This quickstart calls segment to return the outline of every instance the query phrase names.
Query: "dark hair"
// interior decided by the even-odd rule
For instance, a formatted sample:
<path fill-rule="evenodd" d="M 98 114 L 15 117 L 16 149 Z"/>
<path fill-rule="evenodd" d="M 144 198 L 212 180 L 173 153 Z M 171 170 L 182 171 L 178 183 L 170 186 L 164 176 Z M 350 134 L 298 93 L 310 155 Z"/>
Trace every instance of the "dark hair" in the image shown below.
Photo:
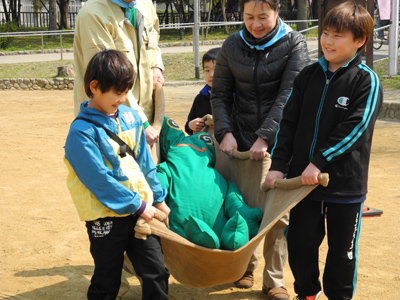
<path fill-rule="evenodd" d="M 366 37 L 365 43 L 357 50 L 360 51 L 366 44 L 370 36 L 374 26 L 374 22 L 371 16 L 366 9 L 362 6 L 352 1 L 348 1 L 336 6 L 331 9 L 327 14 L 323 21 L 322 25 L 322 29 L 328 29 L 333 30 L 337 32 L 352 32 L 354 40 Z"/>
<path fill-rule="evenodd" d="M 93 97 L 92 93 L 90 89 L 90 83 L 94 80 L 96 80 L 102 93 L 108 92 L 111 88 L 114 88 L 116 92 L 123 92 L 133 87 L 135 78 L 135 74 L 132 63 L 129 60 L 126 55 L 116 50 L 105 49 L 94 55 L 88 64 L 84 77 L 84 81 L 85 91 L 88 97 Z"/>
<path fill-rule="evenodd" d="M 280 7 L 280 0 L 239 0 L 239 7 L 241 12 L 243 13 L 244 9 L 244 5 L 247 3 L 252 1 L 257 2 L 262 2 L 268 4 L 273 11 L 278 11 Z"/>
<path fill-rule="evenodd" d="M 214 48 L 210 49 L 203 55 L 202 60 L 202 64 L 204 70 L 204 63 L 210 61 L 216 61 L 217 57 L 218 54 L 221 48 L 219 46 L 218 48 Z"/>

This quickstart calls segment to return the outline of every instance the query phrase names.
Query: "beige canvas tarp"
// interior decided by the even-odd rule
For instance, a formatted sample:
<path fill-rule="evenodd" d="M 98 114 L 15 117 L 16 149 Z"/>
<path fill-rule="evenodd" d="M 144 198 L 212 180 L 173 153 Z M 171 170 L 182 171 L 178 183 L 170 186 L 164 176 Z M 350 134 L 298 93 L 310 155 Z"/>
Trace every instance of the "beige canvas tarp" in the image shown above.
<path fill-rule="evenodd" d="M 249 243 L 235 251 L 230 251 L 210 249 L 198 246 L 190 242 L 166 228 L 164 224 L 157 220 L 150 222 L 152 233 L 160 237 L 164 253 L 165 263 L 173 277 L 181 283 L 196 288 L 202 288 L 234 282 L 240 278 L 246 270 L 251 256 L 254 251 L 265 235 L 276 222 L 287 212 L 312 190 L 315 186 L 307 186 L 288 191 L 275 189 L 271 190 L 266 193 L 266 204 L 264 208 L 264 216 L 262 221 L 261 230 Z"/>
<path fill-rule="evenodd" d="M 239 158 L 230 158 L 219 150 L 219 146 L 216 141 L 216 168 L 224 178 L 237 184 L 246 203 L 252 207 L 258 206 L 264 212 L 259 233 L 244 246 L 234 251 L 211 249 L 196 245 L 192 243 L 168 229 L 163 222 L 153 219 L 150 223 L 151 233 L 160 236 L 166 265 L 173 277 L 181 283 L 191 287 L 204 288 L 233 282 L 241 278 L 246 270 L 253 252 L 273 225 L 293 207 L 317 186 L 301 186 L 291 190 L 273 189 L 266 192 L 261 190 L 260 185 L 270 164 L 269 157 L 262 161 L 253 161 L 242 157 L 242 153 L 237 154 Z M 158 103 L 163 103 L 163 94 L 161 86 L 157 87 L 155 95 L 155 101 L 162 99 Z M 205 130 L 213 135 L 213 124 L 212 119 L 207 123 Z M 162 124 L 161 116 L 157 123 Z M 325 178 L 324 184 L 328 184 Z"/>
<path fill-rule="evenodd" d="M 171 231 L 161 221 L 153 220 L 150 224 L 152 233 L 160 237 L 164 253 L 165 263 L 174 278 L 181 283 L 191 287 L 202 288 L 234 282 L 240 278 L 246 270 L 252 254 L 265 235 L 277 221 L 317 186 L 302 186 L 291 190 L 273 189 L 266 192 L 260 190 L 260 184 L 262 176 L 262 161 L 255 161 L 230 158 L 220 152 L 217 156 L 217 168 L 226 179 L 235 182 L 241 191 L 244 199 L 252 207 L 259 206 L 263 212 L 263 217 L 259 233 L 243 247 L 234 251 L 211 249 L 195 245 L 187 240 Z"/>

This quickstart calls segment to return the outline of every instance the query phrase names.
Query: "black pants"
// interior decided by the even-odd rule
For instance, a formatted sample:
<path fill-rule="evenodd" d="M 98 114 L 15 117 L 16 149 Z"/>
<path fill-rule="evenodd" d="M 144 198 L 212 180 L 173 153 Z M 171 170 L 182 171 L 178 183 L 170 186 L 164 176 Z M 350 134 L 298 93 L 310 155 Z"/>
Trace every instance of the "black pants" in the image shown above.
<path fill-rule="evenodd" d="M 361 224 L 362 203 L 348 204 L 326 203 L 311 201 L 306 198 L 294 207 L 290 213 L 288 237 L 289 264 L 295 280 L 294 287 L 297 294 L 304 296 L 316 295 L 321 289 L 319 278 L 319 248 L 325 236 L 325 208 L 326 210 L 326 224 L 328 249 L 323 276 L 323 282 L 324 292 L 329 300 L 346 300 L 352 298 L 355 290 L 357 266 L 357 247 Z"/>
<path fill-rule="evenodd" d="M 138 239 L 134 238 L 134 228 L 137 220 L 137 216 L 132 215 L 127 217 L 110 217 L 86 222 L 87 231 L 89 236 L 90 244 L 90 251 L 94 260 L 95 267 L 87 295 L 89 300 L 113 300 L 117 297 L 121 282 L 121 276 L 123 265 L 125 250 L 137 274 L 143 280 L 142 287 L 142 299 L 150 300 L 159 299 L 168 299 L 168 285 L 169 271 L 165 268 L 163 255 L 160 242 L 159 237 L 151 235 L 145 240 Z"/>

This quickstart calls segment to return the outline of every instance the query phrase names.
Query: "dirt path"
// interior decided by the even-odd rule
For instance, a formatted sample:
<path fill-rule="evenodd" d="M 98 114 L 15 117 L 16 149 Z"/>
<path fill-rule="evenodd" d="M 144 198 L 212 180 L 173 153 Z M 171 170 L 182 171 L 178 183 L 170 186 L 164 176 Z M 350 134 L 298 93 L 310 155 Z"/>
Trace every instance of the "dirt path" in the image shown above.
<path fill-rule="evenodd" d="M 0 202 L 2 210 L 0 221 L 0 299 L 16 300 L 35 299 L 45 300 L 62 299 L 80 300 L 85 298 L 93 267 L 92 260 L 88 249 L 89 245 L 84 223 L 80 221 L 65 184 L 67 171 L 63 161 L 63 146 L 73 114 L 72 91 L 0 91 L 4 111 L 0 118 Z M 358 283 L 354 300 L 400 299 L 400 232 L 399 228 L 400 190 L 400 123 L 378 121 L 374 137 L 367 205 L 384 210 L 382 217 L 363 219 L 361 236 L 359 242 L 359 262 Z M 261 292 L 262 271 L 260 267 L 256 271 L 256 284 L 252 290 L 238 290 L 230 284 L 206 289 L 193 289 L 180 284 L 171 277 L 170 284 L 170 299 L 186 300 L 211 299 L 225 300 L 246 299 L 266 299 Z M 167 114 L 182 127 L 192 102 L 201 86 L 166 87 Z M 124 299 L 141 299 L 139 282 L 130 276 L 132 287 Z M 285 284 L 293 298 L 293 278 L 287 266 Z M 326 252 L 326 243 L 321 250 L 321 262 Z"/>

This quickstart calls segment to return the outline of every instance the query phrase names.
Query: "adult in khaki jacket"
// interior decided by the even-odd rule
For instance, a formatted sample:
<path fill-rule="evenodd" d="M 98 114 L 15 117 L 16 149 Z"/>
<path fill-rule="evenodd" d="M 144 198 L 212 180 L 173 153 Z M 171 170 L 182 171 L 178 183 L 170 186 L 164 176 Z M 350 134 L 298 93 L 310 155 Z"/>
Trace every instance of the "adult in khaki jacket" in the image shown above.
<path fill-rule="evenodd" d="M 75 76 L 74 92 L 75 116 L 79 112 L 81 103 L 87 100 L 83 84 L 83 80 L 87 64 L 93 56 L 104 48 L 118 50 L 126 54 L 132 63 L 137 76 L 133 87 L 128 99 L 124 104 L 129 106 L 138 111 L 145 127 L 147 143 L 151 144 L 158 139 L 159 132 L 150 125 L 153 121 L 153 104 L 152 95 L 155 82 L 159 81 L 164 84 L 162 72 L 164 68 L 158 43 L 159 35 L 159 21 L 151 0 L 124 1 L 120 0 L 90 0 L 80 9 L 76 21 L 74 41 L 74 54 Z M 133 14 L 130 8 L 135 8 Z"/>

